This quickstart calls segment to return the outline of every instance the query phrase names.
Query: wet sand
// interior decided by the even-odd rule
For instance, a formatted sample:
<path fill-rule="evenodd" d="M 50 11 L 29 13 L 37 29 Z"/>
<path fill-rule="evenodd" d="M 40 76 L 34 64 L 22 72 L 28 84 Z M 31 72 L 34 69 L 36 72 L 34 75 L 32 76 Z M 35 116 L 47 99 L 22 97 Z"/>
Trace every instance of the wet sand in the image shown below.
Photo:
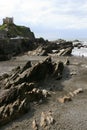
<path fill-rule="evenodd" d="M 65 67 L 63 74 L 63 78 L 60 80 L 51 80 L 50 82 L 50 79 L 46 81 L 46 79 L 41 85 L 41 87 L 49 89 L 51 87 L 53 87 L 53 90 L 54 93 L 51 93 L 51 97 L 48 98 L 47 102 L 41 104 L 35 103 L 31 104 L 32 108 L 31 111 L 18 119 L 17 119 L 2 127 L 0 130 L 33 130 L 31 126 L 33 119 L 36 119 L 38 124 L 39 124 L 42 111 L 47 111 L 50 109 L 53 113 L 53 115 L 55 122 L 52 126 L 51 124 L 49 130 L 86 130 L 87 128 L 87 58 L 80 57 L 76 57 L 72 56 L 73 57 L 68 57 L 69 59 L 70 61 L 70 65 L 66 66 Z M 22 66 L 26 63 L 26 61 L 30 60 L 34 63 L 35 63 L 44 59 L 46 57 L 30 57 L 26 55 L 19 57 L 10 61 L 1 62 L 0 65 L 0 74 L 11 70 L 13 68 L 19 65 Z M 83 93 L 81 93 L 73 97 L 71 102 L 64 103 L 62 104 L 58 102 L 57 98 L 61 96 L 67 95 L 68 93 L 73 91 L 77 89 L 77 88 L 81 88 L 84 90 Z M 65 62 L 67 58 L 67 57 L 56 57 L 52 57 L 53 60 L 57 60 L 57 61 L 61 59 L 61 61 Z M 39 130 L 45 130 L 40 127 L 39 126 Z M 70 74 L 73 73 L 73 75 Z M 52 86 L 56 86 L 54 87 Z"/>

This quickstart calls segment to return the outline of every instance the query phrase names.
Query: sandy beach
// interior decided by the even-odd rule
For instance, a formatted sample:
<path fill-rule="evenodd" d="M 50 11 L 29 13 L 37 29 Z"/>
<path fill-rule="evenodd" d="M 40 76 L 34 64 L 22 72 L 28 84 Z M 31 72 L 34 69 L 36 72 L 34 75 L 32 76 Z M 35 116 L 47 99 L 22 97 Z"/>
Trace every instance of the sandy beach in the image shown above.
<path fill-rule="evenodd" d="M 45 79 L 44 83 L 41 84 L 41 87 L 49 89 L 51 86 L 52 90 L 51 97 L 48 98 L 47 101 L 40 104 L 36 102 L 31 104 L 32 108 L 28 113 L 23 116 L 20 117 L 20 118 L 13 121 L 0 128 L 2 130 L 33 130 L 32 127 L 32 122 L 35 118 L 36 119 L 38 126 L 40 122 L 41 113 L 49 111 L 49 110 L 53 112 L 53 117 L 55 121 L 55 123 L 51 125 L 50 125 L 48 129 L 53 130 L 86 130 L 87 128 L 87 99 L 86 101 L 87 95 L 87 58 L 77 57 L 71 56 L 73 57 L 68 57 L 69 61 L 70 61 L 70 65 L 66 66 L 65 64 L 65 66 L 62 79 L 58 81 L 59 80 L 51 80 L 50 82 L 50 78 L 47 82 Z M 10 61 L 1 62 L 0 65 L 0 74 L 11 70 L 13 68 L 19 65 L 22 66 L 29 60 L 30 60 L 34 63 L 35 63 L 44 59 L 46 57 L 30 57 L 26 55 L 25 55 L 17 57 L 17 58 Z M 60 97 L 64 97 L 62 96 L 67 95 L 71 92 L 79 88 L 81 88 L 83 89 L 83 93 L 79 93 L 79 94 L 72 97 L 72 101 L 70 102 L 63 103 L 59 103 L 57 99 Z M 67 57 L 52 57 L 53 60 L 60 60 L 64 62 L 65 62 Z M 39 126 L 38 130 L 42 130 L 43 129 Z"/>

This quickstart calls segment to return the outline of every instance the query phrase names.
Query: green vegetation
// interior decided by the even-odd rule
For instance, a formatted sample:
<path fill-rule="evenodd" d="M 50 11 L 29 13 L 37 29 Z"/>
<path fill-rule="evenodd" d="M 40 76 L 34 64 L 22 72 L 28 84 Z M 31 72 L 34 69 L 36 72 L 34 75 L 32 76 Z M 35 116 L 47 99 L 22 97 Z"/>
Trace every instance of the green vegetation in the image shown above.
<path fill-rule="evenodd" d="M 7 24 L 4 24 L 0 26 L 0 30 L 3 30 L 7 28 Z"/>
<path fill-rule="evenodd" d="M 19 36 L 24 37 L 34 38 L 34 36 L 33 32 L 30 31 L 30 29 L 24 26 L 20 26 L 13 24 L 4 24 L 0 26 L 0 30 L 7 30 L 7 36 L 10 37 L 15 37 Z"/>

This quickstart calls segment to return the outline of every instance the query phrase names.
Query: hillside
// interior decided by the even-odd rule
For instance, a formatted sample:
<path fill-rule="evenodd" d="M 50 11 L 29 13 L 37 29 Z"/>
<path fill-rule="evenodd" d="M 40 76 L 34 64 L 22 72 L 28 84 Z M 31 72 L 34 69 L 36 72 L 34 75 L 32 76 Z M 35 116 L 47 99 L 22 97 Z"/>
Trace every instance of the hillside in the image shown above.
<path fill-rule="evenodd" d="M 16 25 L 13 23 L 11 24 L 4 24 L 0 26 L 0 31 L 4 31 L 3 30 L 7 32 L 7 37 L 12 38 L 10 37 L 15 37 L 20 36 L 21 37 L 30 38 L 32 40 L 36 39 L 35 38 L 34 34 L 35 33 L 31 32 L 30 28 L 23 26 Z"/>

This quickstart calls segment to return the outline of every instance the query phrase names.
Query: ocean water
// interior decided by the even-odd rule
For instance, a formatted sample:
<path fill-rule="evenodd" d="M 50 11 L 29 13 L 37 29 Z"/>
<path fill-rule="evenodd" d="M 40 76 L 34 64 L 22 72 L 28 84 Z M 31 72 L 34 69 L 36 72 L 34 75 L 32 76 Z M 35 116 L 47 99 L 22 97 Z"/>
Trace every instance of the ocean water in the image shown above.
<path fill-rule="evenodd" d="M 76 47 L 75 47 L 72 52 L 72 55 L 77 56 L 83 56 L 87 57 L 87 48 L 86 47 L 82 47 L 79 49 Z M 87 46 L 87 41 L 80 41 L 81 44 L 82 42 L 82 44 Z M 73 44 L 74 44 L 74 43 L 73 42 Z"/>

